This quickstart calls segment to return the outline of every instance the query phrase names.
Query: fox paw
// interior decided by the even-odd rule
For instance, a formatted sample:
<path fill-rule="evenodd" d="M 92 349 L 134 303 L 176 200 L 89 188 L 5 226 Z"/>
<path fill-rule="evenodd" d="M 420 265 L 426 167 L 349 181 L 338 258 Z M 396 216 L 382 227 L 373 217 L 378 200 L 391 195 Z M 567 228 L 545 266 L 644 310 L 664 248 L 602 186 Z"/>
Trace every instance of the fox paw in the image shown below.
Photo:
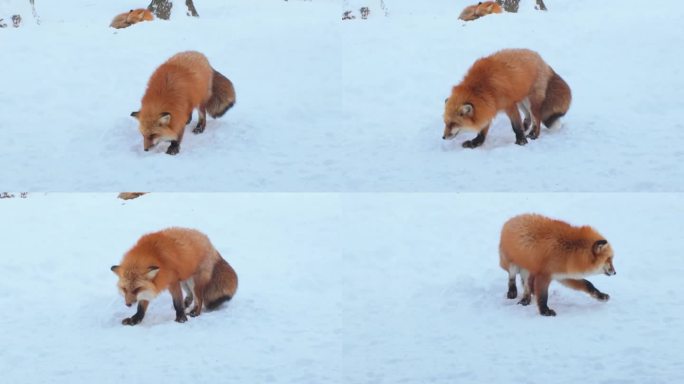
<path fill-rule="evenodd" d="M 527 144 L 528 142 L 524 136 L 522 136 L 517 138 L 515 143 L 522 146 Z"/>
<path fill-rule="evenodd" d="M 167 150 L 166 153 L 170 155 L 175 155 L 179 153 L 180 147 L 178 143 L 178 142 L 173 141 Z"/>
<path fill-rule="evenodd" d="M 517 303 L 525 306 L 529 305 L 531 301 L 531 297 L 524 297 Z"/>
<path fill-rule="evenodd" d="M 610 297 L 609 295 L 604 293 L 599 292 L 594 296 L 597 300 L 602 301 L 608 301 Z"/>
<path fill-rule="evenodd" d="M 540 309 L 540 314 L 543 316 L 556 316 L 556 312 L 553 310 L 549 308 L 544 308 L 546 309 Z"/>
<path fill-rule="evenodd" d="M 468 140 L 462 143 L 462 147 L 467 148 L 476 148 L 482 145 L 482 141 L 477 141 L 474 139 L 472 140 Z"/>
<path fill-rule="evenodd" d="M 122 320 L 122 324 L 125 325 L 130 325 L 132 326 L 137 324 L 141 322 L 142 319 L 141 318 L 137 318 L 134 316 L 135 317 L 126 318 Z"/>
<path fill-rule="evenodd" d="M 534 129 L 533 128 L 527 136 L 529 138 L 533 140 L 536 140 L 540 134 Z"/>
<path fill-rule="evenodd" d="M 178 316 L 177 314 L 175 321 L 179 323 L 183 323 L 187 321 L 188 320 L 186 315 L 184 314 L 179 314 Z"/>
<path fill-rule="evenodd" d="M 507 293 L 507 298 L 510 299 L 515 299 L 517 296 L 517 291 L 515 290 L 509 290 Z"/>
<path fill-rule="evenodd" d="M 196 306 L 189 312 L 189 315 L 192 317 L 196 317 L 200 315 L 201 310 Z"/>
<path fill-rule="evenodd" d="M 198 124 L 192 131 L 195 134 L 199 134 L 204 132 L 205 127 Z"/>

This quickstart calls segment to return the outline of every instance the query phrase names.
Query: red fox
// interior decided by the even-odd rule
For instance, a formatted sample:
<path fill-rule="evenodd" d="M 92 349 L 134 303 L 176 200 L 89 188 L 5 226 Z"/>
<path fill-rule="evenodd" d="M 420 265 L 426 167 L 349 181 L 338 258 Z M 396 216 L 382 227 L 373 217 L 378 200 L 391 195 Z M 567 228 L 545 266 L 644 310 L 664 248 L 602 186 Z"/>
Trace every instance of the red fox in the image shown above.
<path fill-rule="evenodd" d="M 499 111 L 504 111 L 510 119 L 516 138 L 516 145 L 526 145 L 525 131 L 529 130 L 527 137 L 535 140 L 539 135 L 542 121 L 548 128 L 567 112 L 570 106 L 571 96 L 569 85 L 535 52 L 527 49 L 505 49 L 476 61 L 470 69 L 461 83 L 453 87 L 450 97 L 445 100 L 444 120 L 445 124 L 443 139 L 448 140 L 453 139 L 462 130 L 476 131 L 477 135 L 474 139 L 465 141 L 463 147 L 474 148 L 483 144 L 492 120 Z M 523 109 L 526 117 L 524 126 L 520 116 L 519 107 Z"/>
<path fill-rule="evenodd" d="M 187 321 L 185 310 L 194 300 L 195 304 L 189 314 L 193 317 L 200 315 L 203 305 L 210 311 L 233 297 L 237 289 L 238 279 L 234 270 L 221 256 L 211 243 L 208 237 L 197 230 L 181 228 L 169 228 L 164 230 L 144 235 L 138 241 L 124 256 L 120 265 L 111 266 L 111 270 L 119 277 L 118 287 L 128 307 L 138 301 L 137 311 L 133 316 L 123 319 L 122 325 L 136 325 L 142 321 L 150 300 L 154 298 L 161 292 L 168 289 L 171 294 L 176 315 L 175 321 L 181 323 Z M 183 301 L 181 286 L 187 295 Z"/>
<path fill-rule="evenodd" d="M 466 21 L 471 21 L 486 15 L 494 13 L 502 13 L 502 9 L 500 5 L 493 1 L 488 1 L 484 2 L 479 2 L 478 4 L 465 7 L 459 17 L 459 19 Z"/>
<path fill-rule="evenodd" d="M 548 288 L 551 280 L 556 280 L 571 288 L 582 291 L 601 301 L 608 301 L 609 295 L 601 292 L 590 282 L 582 277 L 603 273 L 609 276 L 616 274 L 613 264 L 613 251 L 606 239 L 590 226 L 575 227 L 565 222 L 548 218 L 537 214 L 524 214 L 512 218 L 505 223 L 501 232 L 500 247 L 500 266 L 509 273 L 507 298 L 513 299 L 517 298 L 516 277 L 520 273 L 524 291 L 520 304 L 527 305 L 531 302 L 532 292 L 536 297 L 540 314 L 546 316 L 555 316 L 556 312 L 548 307 Z"/>
<path fill-rule="evenodd" d="M 136 23 L 144 21 L 151 21 L 155 19 L 151 11 L 142 8 L 140 9 L 130 10 L 129 12 L 123 13 L 116 16 L 109 26 L 118 29 L 125 28 Z"/>
<path fill-rule="evenodd" d="M 205 130 L 207 111 L 214 119 L 221 116 L 235 104 L 235 92 L 231 81 L 217 71 L 213 69 L 204 55 L 195 51 L 177 53 L 156 69 L 149 80 L 140 111 L 130 113 L 139 121 L 139 128 L 144 140 L 144 150 L 147 151 L 161 141 L 170 141 L 166 154 L 175 155 L 180 151 L 180 145 L 185 127 L 191 120 L 193 109 L 198 108 L 199 122 L 192 132 L 198 134 Z"/>

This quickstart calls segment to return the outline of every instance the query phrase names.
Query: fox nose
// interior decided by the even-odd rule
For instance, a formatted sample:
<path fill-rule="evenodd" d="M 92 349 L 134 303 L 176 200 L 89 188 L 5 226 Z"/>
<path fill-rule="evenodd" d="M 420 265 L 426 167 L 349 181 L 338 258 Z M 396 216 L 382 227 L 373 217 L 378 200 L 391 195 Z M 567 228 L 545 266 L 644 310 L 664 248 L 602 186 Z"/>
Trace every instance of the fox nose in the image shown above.
<path fill-rule="evenodd" d="M 144 151 L 147 151 L 145 152 L 149 151 L 149 148 L 144 148 Z"/>
<path fill-rule="evenodd" d="M 445 134 L 442 138 L 444 140 L 448 139 L 447 138 Z"/>
<path fill-rule="evenodd" d="M 127 308 L 128 307 L 131 307 L 132 305 L 132 303 L 126 303 Z"/>

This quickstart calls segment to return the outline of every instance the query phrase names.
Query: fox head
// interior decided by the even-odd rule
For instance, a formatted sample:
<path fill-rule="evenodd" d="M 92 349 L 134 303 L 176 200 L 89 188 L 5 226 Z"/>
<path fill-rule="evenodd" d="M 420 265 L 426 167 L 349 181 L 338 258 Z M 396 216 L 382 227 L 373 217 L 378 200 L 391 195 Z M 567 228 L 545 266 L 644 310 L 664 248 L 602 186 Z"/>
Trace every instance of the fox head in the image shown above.
<path fill-rule="evenodd" d="M 445 126 L 443 138 L 445 140 L 450 140 L 454 138 L 462 131 L 472 131 L 479 132 L 482 127 L 477 126 L 475 119 L 475 107 L 472 103 L 462 100 L 462 98 L 453 96 L 457 89 L 455 87 L 451 97 L 446 99 L 445 104 L 444 120 Z"/>
<path fill-rule="evenodd" d="M 135 118 L 139 121 L 139 130 L 143 137 L 144 141 L 144 150 L 146 151 L 163 141 L 174 141 L 178 140 L 178 134 L 172 129 L 171 124 L 172 117 L 170 113 L 164 112 L 156 116 L 149 117 L 141 115 L 139 111 L 131 112 L 131 116 Z"/>
<path fill-rule="evenodd" d="M 611 276 L 616 274 L 613 264 L 613 251 L 610 245 L 606 240 L 601 239 L 595 242 L 592 247 L 593 265 L 596 267 L 594 271 L 597 275 L 598 274 L 602 273 L 608 276 Z"/>
<path fill-rule="evenodd" d="M 111 270 L 118 276 L 119 280 L 117 285 L 120 292 L 124 297 L 126 305 L 129 307 L 140 300 L 145 300 L 149 301 L 155 297 L 158 293 L 155 284 L 152 282 L 159 271 L 159 267 L 155 266 L 122 268 L 121 266 L 112 266 Z"/>
<path fill-rule="evenodd" d="M 151 21 L 149 20 L 153 20 L 153 16 L 151 12 L 149 10 L 145 9 L 137 9 L 135 10 L 130 10 L 128 15 L 127 18 L 127 22 L 132 23 L 132 24 L 146 20 Z"/>

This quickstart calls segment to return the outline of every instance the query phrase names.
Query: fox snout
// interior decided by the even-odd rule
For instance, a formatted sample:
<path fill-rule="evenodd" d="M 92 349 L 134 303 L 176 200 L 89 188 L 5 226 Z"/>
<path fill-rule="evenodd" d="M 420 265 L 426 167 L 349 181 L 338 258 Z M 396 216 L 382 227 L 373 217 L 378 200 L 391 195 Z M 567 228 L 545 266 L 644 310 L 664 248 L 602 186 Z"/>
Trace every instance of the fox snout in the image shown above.
<path fill-rule="evenodd" d="M 604 267 L 604 274 L 608 276 L 616 275 L 616 271 L 613 266 L 612 264 L 606 264 Z"/>
<path fill-rule="evenodd" d="M 458 133 L 459 133 L 460 129 L 456 127 L 454 127 L 454 124 L 449 124 L 445 126 L 445 128 L 444 133 L 442 139 L 445 140 L 450 140 L 455 138 Z"/>

